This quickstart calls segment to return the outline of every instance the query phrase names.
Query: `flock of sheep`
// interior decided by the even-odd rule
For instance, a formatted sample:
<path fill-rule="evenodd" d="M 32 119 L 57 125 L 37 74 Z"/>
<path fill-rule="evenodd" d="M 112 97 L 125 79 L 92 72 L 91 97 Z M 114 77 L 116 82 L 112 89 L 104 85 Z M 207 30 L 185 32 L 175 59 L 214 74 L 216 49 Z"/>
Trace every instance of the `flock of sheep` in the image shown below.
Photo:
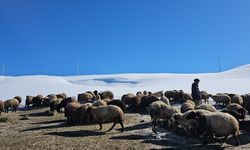
<path fill-rule="evenodd" d="M 165 92 L 161 91 L 153 93 L 148 91 L 138 92 L 135 94 L 129 93 L 125 94 L 119 99 L 114 99 L 114 94 L 110 91 L 99 92 L 97 91 L 89 91 L 79 94 L 78 95 L 77 99 L 73 97 L 67 97 L 66 93 L 57 94 L 53 94 L 43 97 L 42 95 L 32 96 L 26 96 L 25 105 L 28 109 L 32 104 L 32 107 L 50 107 L 50 111 L 64 112 L 68 124 L 98 123 L 101 131 L 103 123 L 114 123 L 108 131 L 112 130 L 118 122 L 121 126 L 121 131 L 124 132 L 124 112 L 145 112 L 149 114 L 152 120 L 152 131 L 157 133 L 157 126 L 162 123 L 170 129 L 177 132 L 182 131 L 187 135 L 203 136 L 205 144 L 208 136 L 218 141 L 218 137 L 223 137 L 222 142 L 223 144 L 230 134 L 235 137 L 236 145 L 241 144 L 238 138 L 239 130 L 239 120 L 245 120 L 246 112 L 250 110 L 250 94 L 241 95 L 225 93 L 219 93 L 215 95 L 209 94 L 205 91 L 201 91 L 202 100 L 200 104 L 195 104 L 192 100 L 191 94 L 175 90 Z M 0 101 L 0 116 L 2 111 L 8 113 L 9 108 L 12 108 L 12 111 L 15 111 L 23 99 L 19 95 L 11 99 L 4 101 Z M 213 105 L 209 104 L 208 98 L 212 98 L 215 101 L 216 105 L 220 105 L 224 106 L 224 109 L 220 111 L 216 109 Z M 177 103 L 182 105 L 180 107 L 172 105 Z"/>

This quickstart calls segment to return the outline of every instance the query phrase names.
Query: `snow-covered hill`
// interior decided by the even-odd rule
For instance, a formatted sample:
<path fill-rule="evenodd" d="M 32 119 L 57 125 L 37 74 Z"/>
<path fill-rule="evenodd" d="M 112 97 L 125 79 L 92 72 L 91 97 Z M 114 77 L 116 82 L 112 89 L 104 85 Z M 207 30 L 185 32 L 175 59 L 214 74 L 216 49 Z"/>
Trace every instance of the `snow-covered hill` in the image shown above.
<path fill-rule="evenodd" d="M 211 93 L 225 92 L 229 92 L 241 94 L 250 93 L 250 65 L 244 65 L 224 72 L 218 73 L 194 74 L 171 74 L 167 73 L 147 74 L 122 74 L 100 75 L 93 75 L 71 76 L 46 76 L 44 75 L 11 77 L 7 76 L 0 76 L 0 99 L 5 100 L 13 97 L 18 95 L 23 97 L 25 99 L 25 95 L 39 95 L 37 94 L 47 95 L 53 93 L 60 93 L 65 92 L 69 96 L 77 96 L 77 94 L 82 92 L 89 91 L 97 90 L 99 91 L 110 90 L 114 92 L 116 98 L 120 98 L 124 93 L 130 92 L 135 93 L 138 91 L 148 90 L 153 92 L 161 90 L 172 90 L 174 89 L 179 90 L 181 89 L 185 91 L 190 93 L 192 83 L 194 78 L 200 78 L 200 90 L 205 90 Z M 24 100 L 22 102 L 24 105 Z"/>

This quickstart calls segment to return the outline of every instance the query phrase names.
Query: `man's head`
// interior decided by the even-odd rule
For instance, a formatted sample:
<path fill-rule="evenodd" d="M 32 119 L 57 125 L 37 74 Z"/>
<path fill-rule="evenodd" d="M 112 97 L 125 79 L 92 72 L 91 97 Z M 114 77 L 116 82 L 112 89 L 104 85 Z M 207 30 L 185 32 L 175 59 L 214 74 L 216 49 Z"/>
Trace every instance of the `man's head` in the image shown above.
<path fill-rule="evenodd" d="M 193 80 L 195 81 L 194 82 L 198 84 L 200 80 L 197 78 Z"/>

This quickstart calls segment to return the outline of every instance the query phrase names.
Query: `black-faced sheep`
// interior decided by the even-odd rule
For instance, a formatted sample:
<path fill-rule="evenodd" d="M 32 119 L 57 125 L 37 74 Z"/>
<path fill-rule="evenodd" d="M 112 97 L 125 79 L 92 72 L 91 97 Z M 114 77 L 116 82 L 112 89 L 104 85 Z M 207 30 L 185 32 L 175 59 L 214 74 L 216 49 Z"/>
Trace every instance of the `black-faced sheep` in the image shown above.
<path fill-rule="evenodd" d="M 113 100 L 107 103 L 107 105 L 115 105 L 119 107 L 123 110 L 124 113 L 126 109 L 126 106 L 124 102 L 120 100 L 115 100 L 117 99 Z"/>
<path fill-rule="evenodd" d="M 2 101 L 0 101 L 0 115 L 1 117 L 1 113 L 4 112 L 4 102 Z"/>
<path fill-rule="evenodd" d="M 195 109 L 203 109 L 208 111 L 215 112 L 217 111 L 215 107 L 213 105 L 209 104 L 201 104 L 197 106 L 196 105 Z"/>
<path fill-rule="evenodd" d="M 202 132 L 202 128 L 200 128 L 198 121 L 194 119 L 190 119 L 189 117 L 190 113 L 195 112 L 195 113 L 200 112 L 198 113 L 204 114 L 211 113 L 211 112 L 201 109 L 197 109 L 199 110 L 190 110 L 184 113 L 177 113 L 173 114 L 172 119 L 171 117 L 172 125 L 174 128 L 174 130 L 178 129 L 182 129 L 184 130 L 186 135 L 190 136 L 191 135 L 200 135 Z"/>
<path fill-rule="evenodd" d="M 113 122 L 113 124 L 111 128 L 107 131 L 111 131 L 114 127 L 117 124 L 115 123 L 120 123 L 120 124 L 122 128 L 122 133 L 124 130 L 123 122 L 124 120 L 124 114 L 120 107 L 112 105 L 107 105 L 109 106 L 92 107 L 90 107 L 87 109 L 88 119 L 89 117 L 91 121 L 92 119 L 100 125 L 100 129 L 98 130 L 102 130 L 102 124 L 105 123 L 109 123 Z"/>
<path fill-rule="evenodd" d="M 172 100 L 174 96 L 175 92 L 171 90 L 169 91 L 165 91 L 164 95 L 170 100 Z"/>
<path fill-rule="evenodd" d="M 184 113 L 190 110 L 194 110 L 195 108 L 195 103 L 191 100 L 187 100 L 186 102 L 182 104 L 180 109 L 182 114 L 183 113 Z"/>
<path fill-rule="evenodd" d="M 244 108 L 240 105 L 236 103 L 231 103 L 231 104 L 227 106 L 228 107 L 221 112 L 226 112 L 232 115 L 233 116 L 239 121 L 239 119 L 243 119 L 243 122 L 246 116 L 246 109 Z"/>
<path fill-rule="evenodd" d="M 19 102 L 16 98 L 11 99 L 7 100 L 4 102 L 4 109 L 7 114 L 9 110 L 9 108 L 13 108 L 12 111 L 12 112 L 16 112 L 16 110 L 20 103 Z"/>
<path fill-rule="evenodd" d="M 96 101 L 91 105 L 96 107 L 103 106 L 107 106 L 107 103 L 105 101 L 101 100 L 98 100 Z"/>
<path fill-rule="evenodd" d="M 236 143 L 235 145 L 239 145 L 239 141 L 238 137 L 239 133 L 239 124 L 237 120 L 231 115 L 226 113 L 217 112 L 213 112 L 205 114 L 197 113 L 193 112 L 192 114 L 191 112 L 187 118 L 192 119 L 196 119 L 199 123 L 200 127 L 202 128 L 204 133 L 205 133 L 204 144 L 206 144 L 206 141 L 208 136 L 217 137 L 224 137 L 223 142 L 223 144 L 231 133 L 234 136 Z"/>
<path fill-rule="evenodd" d="M 151 103 L 149 107 L 149 113 L 151 117 L 152 123 L 152 131 L 156 133 L 157 133 L 156 130 L 156 126 L 159 119 L 163 119 L 165 121 L 169 121 L 171 118 L 173 114 L 178 113 L 179 113 L 179 110 L 176 108 L 172 106 L 168 105 L 161 101 L 156 101 L 152 103 Z"/>
<path fill-rule="evenodd" d="M 100 94 L 101 99 L 108 99 L 113 100 L 114 96 L 113 92 L 109 91 L 105 91 L 101 93 Z"/>

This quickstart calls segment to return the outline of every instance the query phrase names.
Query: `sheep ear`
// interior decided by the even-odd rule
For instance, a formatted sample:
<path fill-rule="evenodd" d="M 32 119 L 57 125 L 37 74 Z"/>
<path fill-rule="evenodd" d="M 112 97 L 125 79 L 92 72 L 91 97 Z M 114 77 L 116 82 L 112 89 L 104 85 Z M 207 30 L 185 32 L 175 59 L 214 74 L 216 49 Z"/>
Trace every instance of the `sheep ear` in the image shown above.
<path fill-rule="evenodd" d="M 195 119 L 197 115 L 196 114 L 195 112 L 191 111 L 186 117 L 186 119 Z"/>

